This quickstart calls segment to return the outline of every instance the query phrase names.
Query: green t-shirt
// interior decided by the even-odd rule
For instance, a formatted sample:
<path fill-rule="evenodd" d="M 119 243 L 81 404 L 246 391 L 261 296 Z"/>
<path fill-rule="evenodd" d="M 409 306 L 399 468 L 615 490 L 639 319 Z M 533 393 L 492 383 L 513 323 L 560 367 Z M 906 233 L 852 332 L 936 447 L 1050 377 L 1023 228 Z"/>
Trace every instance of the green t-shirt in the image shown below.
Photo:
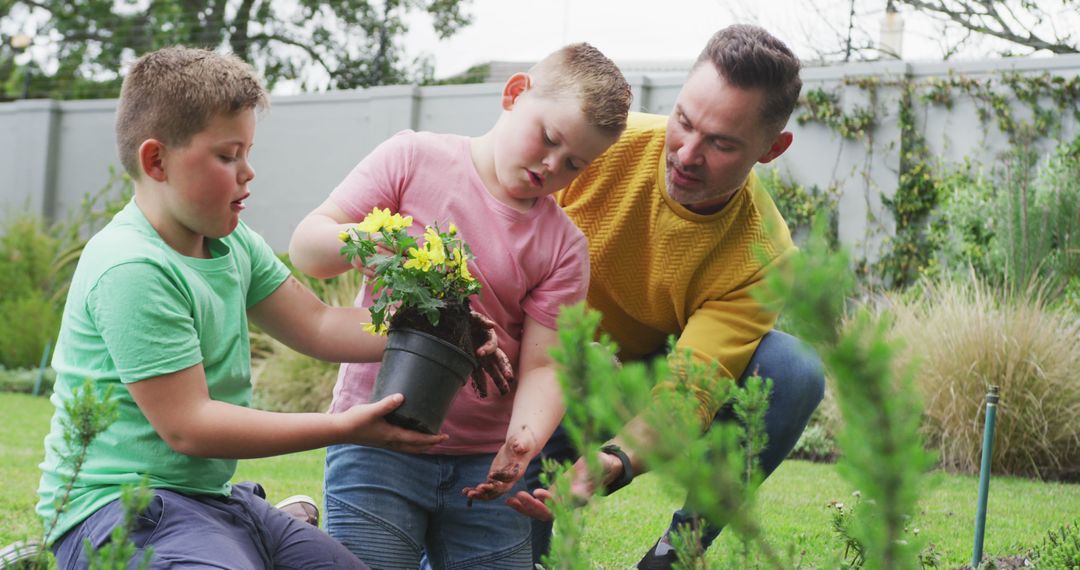
<path fill-rule="evenodd" d="M 52 365 L 58 374 L 51 400 L 55 407 L 45 448 L 37 511 L 48 526 L 55 515 L 54 501 L 60 496 L 72 468 L 59 462 L 65 445 L 61 423 L 68 419 L 63 405 L 90 378 L 99 394 L 110 384 L 119 410 L 118 420 L 90 444 L 88 455 L 50 540 L 57 538 L 119 495 L 123 484 L 138 484 L 145 475 L 153 488 L 166 488 L 190 494 L 228 495 L 236 460 L 198 458 L 178 453 L 164 442 L 137 406 L 124 384 L 173 373 L 202 362 L 211 398 L 241 406 L 250 404 L 250 355 L 246 309 L 264 299 L 283 283 L 290 273 L 263 239 L 242 223 L 227 238 L 209 241 L 210 259 L 187 258 L 169 247 L 159 236 L 132 200 L 106 227 L 89 241 L 75 271 L 66 304 Z"/>

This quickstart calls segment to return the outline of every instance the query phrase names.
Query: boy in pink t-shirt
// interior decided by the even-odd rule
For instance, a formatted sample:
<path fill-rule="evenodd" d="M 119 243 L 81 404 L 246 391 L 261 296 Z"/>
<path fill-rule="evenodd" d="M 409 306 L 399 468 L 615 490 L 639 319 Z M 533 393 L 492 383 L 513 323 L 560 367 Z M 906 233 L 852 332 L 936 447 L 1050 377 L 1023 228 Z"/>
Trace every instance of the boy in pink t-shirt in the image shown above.
<path fill-rule="evenodd" d="M 482 398 L 469 388 L 459 392 L 442 427 L 450 439 L 423 455 L 349 445 L 328 448 L 325 481 L 328 532 L 375 567 L 417 568 L 425 551 L 433 568 L 486 566 L 531 568 L 530 521 L 498 501 L 469 502 L 474 498 L 491 499 L 523 487 L 521 476 L 560 422 L 564 409 L 549 350 L 557 341 L 555 322 L 561 306 L 584 301 L 588 283 L 588 252 L 585 238 L 549 195 L 568 184 L 615 141 L 625 127 L 631 96 L 628 84 L 611 61 L 588 44 L 575 44 L 556 51 L 525 73 L 514 74 L 504 85 L 501 115 L 490 131 L 477 138 L 407 131 L 395 135 L 362 160 L 324 202 L 298 225 L 290 246 L 291 260 L 303 271 L 323 279 L 352 268 L 339 253 L 338 235 L 378 207 L 414 217 L 414 232 L 437 221 L 444 228 L 452 221 L 477 258 L 469 269 L 484 288 L 471 307 L 494 321 L 499 345 L 513 363 L 516 379 L 508 395 Z M 338 414 L 369 399 L 378 370 L 377 364 L 343 364 L 335 387 L 331 412 Z M 518 473 L 511 481 L 487 482 L 463 495 L 462 488 L 483 482 L 493 473 Z M 369 286 L 358 295 L 358 306 L 371 306 Z"/>

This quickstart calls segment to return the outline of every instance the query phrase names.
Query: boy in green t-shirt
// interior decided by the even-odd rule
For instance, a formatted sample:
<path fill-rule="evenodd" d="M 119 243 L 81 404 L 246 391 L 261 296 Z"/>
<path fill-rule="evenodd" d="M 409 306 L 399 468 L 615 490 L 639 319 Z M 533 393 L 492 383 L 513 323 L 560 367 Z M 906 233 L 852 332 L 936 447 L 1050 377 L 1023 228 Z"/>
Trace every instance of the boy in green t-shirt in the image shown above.
<path fill-rule="evenodd" d="M 381 418 L 402 403 L 400 394 L 338 414 L 265 412 L 248 408 L 251 394 L 248 319 L 297 351 L 335 362 L 378 361 L 386 340 L 363 333 L 361 323 L 370 319 L 362 308 L 330 308 L 294 279 L 261 238 L 239 221 L 254 173 L 249 158 L 255 131 L 257 109 L 267 106 L 267 94 L 251 68 L 240 60 L 208 51 L 178 47 L 159 50 L 137 60 L 124 82 L 116 122 L 120 159 L 135 183 L 135 198 L 86 246 L 71 284 L 53 364 L 58 375 L 52 400 L 56 408 L 47 438 L 37 512 L 52 527 L 48 540 L 62 567 L 85 567 L 84 538 L 99 548 L 122 519 L 121 486 L 147 479 L 155 496 L 139 518 L 132 537 L 138 550 L 154 547 L 154 567 L 173 564 L 228 568 L 303 567 L 363 568 L 364 564 L 323 532 L 267 505 L 254 484 L 229 485 L 239 459 L 277 455 L 347 442 L 418 452 L 445 440 L 445 435 L 430 436 L 392 426 Z M 118 420 L 93 441 L 61 514 L 54 507 L 72 473 L 59 457 L 70 453 L 63 441 L 64 404 L 88 377 L 100 393 L 110 384 L 119 407 Z"/>

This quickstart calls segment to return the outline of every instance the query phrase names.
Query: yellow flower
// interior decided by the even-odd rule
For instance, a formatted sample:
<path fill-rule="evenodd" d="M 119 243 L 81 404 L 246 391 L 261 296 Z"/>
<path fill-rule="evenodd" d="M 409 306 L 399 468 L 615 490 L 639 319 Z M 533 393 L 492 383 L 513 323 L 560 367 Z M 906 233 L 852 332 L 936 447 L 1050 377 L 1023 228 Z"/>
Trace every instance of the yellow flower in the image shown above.
<path fill-rule="evenodd" d="M 467 265 L 467 263 L 463 261 L 458 268 L 461 279 L 467 282 L 472 282 L 476 280 L 469 271 Z"/>
<path fill-rule="evenodd" d="M 430 262 L 437 265 L 446 262 L 446 252 L 445 247 L 441 238 L 432 227 L 428 227 L 425 232 L 425 248 L 430 256 Z"/>
<path fill-rule="evenodd" d="M 392 217 L 388 208 L 381 210 L 376 206 L 357 227 L 358 231 L 369 233 L 375 233 L 379 232 L 390 223 Z"/>
<path fill-rule="evenodd" d="M 338 234 L 338 239 L 343 242 L 347 242 L 348 241 L 350 236 L 348 232 L 344 231 L 343 231 Z"/>
<path fill-rule="evenodd" d="M 388 231 L 396 231 L 405 228 L 411 227 L 413 222 L 413 216 L 408 216 L 402 217 L 399 213 L 395 213 L 389 218 L 385 224 L 385 229 Z"/>
<path fill-rule="evenodd" d="M 456 236 L 456 235 L 458 231 L 457 227 L 452 221 L 449 225 L 449 235 L 452 236 Z"/>
<path fill-rule="evenodd" d="M 371 323 L 364 323 L 363 328 L 364 332 L 375 335 L 381 336 L 385 336 L 388 331 L 388 326 L 384 323 L 378 327 Z"/>
<path fill-rule="evenodd" d="M 464 255 L 463 248 L 459 247 L 455 247 L 451 253 L 450 257 L 447 262 L 447 266 L 451 269 L 457 267 L 458 264 L 464 260 Z"/>
<path fill-rule="evenodd" d="M 425 249 L 409 248 L 408 253 L 411 258 L 404 263 L 403 267 L 407 269 L 419 269 L 422 271 L 429 272 L 432 266 L 432 260 L 429 252 Z"/>

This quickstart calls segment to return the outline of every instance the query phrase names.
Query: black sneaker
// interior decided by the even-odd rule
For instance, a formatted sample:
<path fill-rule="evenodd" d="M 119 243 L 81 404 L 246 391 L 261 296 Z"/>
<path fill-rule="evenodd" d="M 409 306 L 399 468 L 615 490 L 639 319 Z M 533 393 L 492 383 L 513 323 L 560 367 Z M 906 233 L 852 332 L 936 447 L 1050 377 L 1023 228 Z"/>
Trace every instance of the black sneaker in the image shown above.
<path fill-rule="evenodd" d="M 42 550 L 41 543 L 33 539 L 25 541 L 18 541 L 0 549 L 0 568 L 9 569 L 13 569 L 30 568 L 32 564 L 40 554 Z"/>
<path fill-rule="evenodd" d="M 276 504 L 275 507 L 301 521 L 312 525 L 318 528 L 319 522 L 319 510 L 313 498 L 303 495 L 294 495 L 283 500 Z"/>
<path fill-rule="evenodd" d="M 670 541 L 669 535 L 666 531 L 661 538 L 649 550 L 637 564 L 636 568 L 640 570 L 672 570 L 677 559 L 676 552 Z"/>

